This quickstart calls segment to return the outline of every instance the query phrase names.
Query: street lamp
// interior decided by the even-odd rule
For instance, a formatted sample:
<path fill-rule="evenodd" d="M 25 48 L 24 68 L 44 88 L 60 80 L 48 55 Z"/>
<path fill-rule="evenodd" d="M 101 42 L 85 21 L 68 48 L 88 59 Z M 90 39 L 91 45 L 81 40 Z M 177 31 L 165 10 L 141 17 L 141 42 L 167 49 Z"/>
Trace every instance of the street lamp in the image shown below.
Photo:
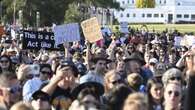
<path fill-rule="evenodd" d="M 22 28 L 23 24 L 23 11 L 21 10 L 19 10 L 19 24 Z"/>
<path fill-rule="evenodd" d="M 39 28 L 40 24 L 40 12 L 38 10 L 36 13 L 36 24 L 37 30 Z"/>

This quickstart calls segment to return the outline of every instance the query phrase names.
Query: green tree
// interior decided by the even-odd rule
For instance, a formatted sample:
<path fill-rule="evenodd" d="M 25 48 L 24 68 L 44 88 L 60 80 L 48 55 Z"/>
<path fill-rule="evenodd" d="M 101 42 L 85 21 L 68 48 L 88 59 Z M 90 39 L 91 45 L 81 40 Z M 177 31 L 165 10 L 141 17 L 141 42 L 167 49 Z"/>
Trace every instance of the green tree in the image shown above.
<path fill-rule="evenodd" d="M 71 4 L 69 4 L 69 8 L 70 9 L 66 10 L 65 15 L 65 22 L 64 20 L 65 23 L 76 22 L 80 22 L 84 19 L 81 19 L 85 17 L 86 16 L 79 12 L 81 11 L 78 11 L 79 9 L 78 5 L 74 3 Z"/>
<path fill-rule="evenodd" d="M 155 0 L 136 0 L 136 7 L 139 8 L 154 8 L 155 6 Z"/>
<path fill-rule="evenodd" d="M 2 0 L 4 15 L 3 13 L 3 18 L 4 22 L 8 23 L 12 23 L 13 22 L 14 10 L 14 1 L 15 1 L 16 5 L 15 6 L 15 15 L 17 19 L 19 10 L 22 10 L 23 12 L 23 21 L 24 25 L 26 25 L 35 26 L 36 20 L 36 12 L 39 11 L 40 13 L 40 24 L 43 26 L 48 25 L 46 26 L 51 26 L 52 24 L 53 23 L 60 24 L 64 23 L 64 19 L 65 15 L 69 18 L 71 19 L 71 18 L 69 14 L 73 12 L 74 13 L 75 11 L 76 15 L 77 16 L 81 14 L 77 14 L 76 10 L 71 7 L 70 5 L 73 3 L 75 4 L 74 7 L 76 7 L 76 4 L 81 3 L 85 4 L 88 7 L 92 6 L 101 7 L 119 7 L 119 5 L 115 2 L 112 0 Z"/>
<path fill-rule="evenodd" d="M 65 19 L 65 23 L 76 22 L 80 22 L 90 17 L 89 11 L 91 7 L 95 7 L 95 8 L 99 7 L 106 8 L 111 8 L 120 9 L 120 7 L 118 3 L 117 2 L 113 2 L 113 0 L 80 0 L 76 1 L 71 4 L 70 5 L 68 10 L 66 10 Z"/>

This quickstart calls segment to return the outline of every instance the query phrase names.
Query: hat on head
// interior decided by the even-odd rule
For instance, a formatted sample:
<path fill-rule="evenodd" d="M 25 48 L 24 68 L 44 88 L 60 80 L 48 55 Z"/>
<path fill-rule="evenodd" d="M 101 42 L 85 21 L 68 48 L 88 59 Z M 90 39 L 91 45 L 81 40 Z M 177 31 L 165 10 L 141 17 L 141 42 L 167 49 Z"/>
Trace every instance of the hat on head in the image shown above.
<path fill-rule="evenodd" d="M 152 63 L 157 64 L 158 62 L 159 61 L 155 58 L 151 58 L 149 61 L 149 63 Z"/>
<path fill-rule="evenodd" d="M 107 56 L 102 54 L 97 54 L 99 55 L 94 55 L 92 59 L 91 60 L 92 62 L 97 63 L 97 61 L 102 60 L 106 61 L 106 63 L 111 63 L 113 61 L 109 59 L 108 58 Z"/>
<path fill-rule="evenodd" d="M 180 70 L 176 68 L 170 68 L 172 69 L 168 69 L 163 75 L 162 80 L 164 85 L 166 85 L 171 78 L 176 77 L 180 77 L 181 79 L 182 75 L 182 74 Z"/>
<path fill-rule="evenodd" d="M 50 101 L 50 97 L 49 94 L 46 93 L 40 90 L 39 90 L 34 93 L 32 95 L 33 100 L 38 100 L 36 99 L 42 98 L 43 99 L 44 97 L 45 101 Z"/>
<path fill-rule="evenodd" d="M 77 97 L 81 91 L 82 90 L 85 88 L 90 88 L 94 89 L 98 96 L 99 95 L 100 96 L 104 94 L 104 87 L 102 82 L 98 80 L 94 80 L 95 75 L 94 77 L 94 75 L 89 75 L 89 77 L 86 77 L 84 76 L 80 78 L 80 83 L 79 81 L 80 84 L 73 89 L 72 92 L 71 91 L 73 97 L 76 98 L 77 98 Z"/>
<path fill-rule="evenodd" d="M 145 58 L 142 58 L 141 54 L 137 53 L 133 52 L 135 53 L 133 53 L 128 57 L 123 58 L 124 62 L 132 61 L 132 60 L 140 62 L 141 65 L 145 65 L 146 63 L 144 59 Z"/>
<path fill-rule="evenodd" d="M 74 72 L 74 76 L 77 77 L 79 72 L 78 71 L 77 67 L 75 66 L 74 62 L 71 61 L 73 60 L 66 59 L 61 61 L 59 66 L 63 67 L 70 66 Z"/>

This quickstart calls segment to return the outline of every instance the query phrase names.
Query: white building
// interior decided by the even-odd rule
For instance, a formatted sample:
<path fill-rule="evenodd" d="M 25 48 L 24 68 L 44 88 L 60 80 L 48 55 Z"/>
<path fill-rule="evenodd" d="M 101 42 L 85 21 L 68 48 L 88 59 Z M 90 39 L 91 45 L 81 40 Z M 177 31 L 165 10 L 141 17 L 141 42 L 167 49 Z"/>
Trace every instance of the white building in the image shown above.
<path fill-rule="evenodd" d="M 182 21 L 193 22 L 195 22 L 195 0 L 156 0 L 155 4 L 156 2 L 155 8 L 136 8 L 135 3 L 136 5 L 136 0 L 115 0 L 120 3 L 120 6 L 124 8 L 124 11 L 115 11 L 115 18 L 118 19 L 119 22 L 140 23 L 174 23 Z"/>

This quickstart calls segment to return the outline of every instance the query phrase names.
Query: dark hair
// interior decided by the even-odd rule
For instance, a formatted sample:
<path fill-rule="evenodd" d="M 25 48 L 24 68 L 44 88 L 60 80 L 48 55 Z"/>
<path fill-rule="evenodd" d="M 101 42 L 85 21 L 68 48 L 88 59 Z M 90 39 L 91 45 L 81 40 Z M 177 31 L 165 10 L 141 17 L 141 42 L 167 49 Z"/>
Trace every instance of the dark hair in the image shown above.
<path fill-rule="evenodd" d="M 52 72 L 51 65 L 49 64 L 39 64 L 40 68 L 40 72 L 43 68 L 47 68 L 50 69 L 51 74 L 49 75 L 52 76 L 53 74 L 53 70 Z"/>
<path fill-rule="evenodd" d="M 96 93 L 95 89 L 87 87 L 83 89 L 82 89 L 78 95 L 77 98 L 80 102 L 85 96 L 90 95 L 94 96 L 95 99 L 99 101 L 99 97 Z"/>
<path fill-rule="evenodd" d="M 52 71 L 51 66 L 50 64 L 40 64 L 39 67 L 40 65 L 40 70 L 42 70 L 44 68 L 49 68 L 50 70 L 51 71 Z"/>
<path fill-rule="evenodd" d="M 163 85 L 161 80 L 159 80 L 156 78 L 152 78 L 148 80 L 147 85 L 147 94 L 149 106 L 148 105 L 149 109 L 147 110 L 153 110 L 153 108 L 154 102 L 151 94 L 150 91 L 153 85 L 159 83 Z M 162 102 L 163 101 L 163 97 L 161 101 Z M 161 104 L 162 104 L 163 103 L 161 103 Z"/>
<path fill-rule="evenodd" d="M 0 60 L 3 58 L 8 58 L 6 59 L 10 62 L 9 63 L 8 71 L 13 72 L 14 72 L 12 65 L 12 61 L 10 57 L 6 55 L 2 55 L 1 57 L 0 55 Z"/>
<path fill-rule="evenodd" d="M 121 84 L 112 89 L 108 96 L 107 102 L 108 106 L 109 109 L 107 110 L 121 110 L 125 101 L 125 100 L 132 91 L 129 89 L 131 88 L 129 88 L 123 84 Z"/>

